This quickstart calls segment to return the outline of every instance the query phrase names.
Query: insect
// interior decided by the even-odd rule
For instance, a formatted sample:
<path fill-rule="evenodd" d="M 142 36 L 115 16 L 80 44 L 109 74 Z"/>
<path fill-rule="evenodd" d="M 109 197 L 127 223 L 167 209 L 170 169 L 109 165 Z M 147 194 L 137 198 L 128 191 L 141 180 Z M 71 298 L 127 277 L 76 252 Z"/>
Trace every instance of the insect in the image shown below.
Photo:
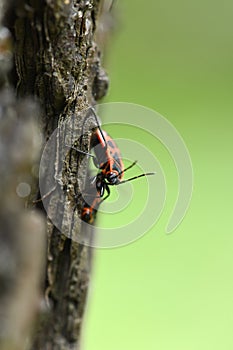
<path fill-rule="evenodd" d="M 86 203 L 86 204 L 83 208 L 81 214 L 81 219 L 87 223 L 93 225 L 96 217 L 97 211 L 98 209 L 95 208 L 95 206 L 90 205 Z"/>
<path fill-rule="evenodd" d="M 94 165 L 100 170 L 95 178 L 96 189 L 100 197 L 104 200 L 110 195 L 110 190 L 109 186 L 119 185 L 142 177 L 155 174 L 154 172 L 146 173 L 141 174 L 133 177 L 126 180 L 122 180 L 125 171 L 126 171 L 133 167 L 137 162 L 137 161 L 134 162 L 129 166 L 125 168 L 122 159 L 121 153 L 116 143 L 106 131 L 102 130 L 100 126 L 94 109 L 92 107 L 91 110 L 96 120 L 97 126 L 93 131 L 91 136 L 90 147 L 94 149 L 95 156 L 90 155 L 93 157 Z M 107 194 L 104 198 L 105 191 L 106 190 Z"/>
<path fill-rule="evenodd" d="M 80 217 L 84 221 L 90 224 L 94 224 L 94 223 L 98 209 L 103 199 L 99 196 L 98 197 L 95 184 L 92 179 L 89 180 L 88 184 L 83 192 L 82 196 L 83 204 Z"/>
<path fill-rule="evenodd" d="M 94 155 L 80 150 L 75 147 L 70 147 L 81 153 L 87 155 L 93 158 L 94 165 L 99 169 L 97 175 L 90 179 L 82 194 L 82 202 L 83 202 L 80 216 L 82 220 L 90 224 L 93 224 L 95 220 L 97 212 L 101 203 L 110 196 L 110 186 L 120 185 L 138 178 L 155 174 L 154 172 L 144 173 L 130 178 L 126 180 L 123 180 L 124 173 L 135 165 L 138 161 L 135 161 L 127 167 L 125 169 L 122 159 L 121 153 L 116 143 L 107 132 L 101 129 L 95 110 L 91 107 L 91 111 L 95 118 L 97 127 L 93 128 L 90 143 L 90 148 L 93 149 Z M 40 199 L 33 202 L 38 202 L 45 198 L 55 190 L 56 186 Z"/>

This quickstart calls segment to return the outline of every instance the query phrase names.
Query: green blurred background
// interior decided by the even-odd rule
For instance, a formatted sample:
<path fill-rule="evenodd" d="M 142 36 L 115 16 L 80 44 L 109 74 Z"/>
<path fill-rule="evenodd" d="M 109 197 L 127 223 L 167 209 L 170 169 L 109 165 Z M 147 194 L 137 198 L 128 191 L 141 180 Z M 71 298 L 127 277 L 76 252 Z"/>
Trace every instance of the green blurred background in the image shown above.
<path fill-rule="evenodd" d="M 125 247 L 105 250 L 95 250 L 94 266 L 83 337 L 83 350 L 139 350 L 144 349 L 175 350 L 233 350 L 233 219 L 232 205 L 233 195 L 233 168 L 232 161 L 233 139 L 232 135 L 233 117 L 233 28 L 232 24 L 233 4 L 232 0 L 216 1 L 205 0 L 179 1 L 149 0 L 145 2 L 125 0 L 117 2 L 118 16 L 115 33 L 108 51 L 108 70 L 111 84 L 107 101 L 121 101 L 137 103 L 154 109 L 168 119 L 178 130 L 186 143 L 192 159 L 194 172 L 194 189 L 192 201 L 188 212 L 180 226 L 170 235 L 164 234 L 177 189 L 177 176 L 168 157 L 161 155 L 168 186 L 168 197 L 163 214 L 152 230 L 139 240 Z"/>

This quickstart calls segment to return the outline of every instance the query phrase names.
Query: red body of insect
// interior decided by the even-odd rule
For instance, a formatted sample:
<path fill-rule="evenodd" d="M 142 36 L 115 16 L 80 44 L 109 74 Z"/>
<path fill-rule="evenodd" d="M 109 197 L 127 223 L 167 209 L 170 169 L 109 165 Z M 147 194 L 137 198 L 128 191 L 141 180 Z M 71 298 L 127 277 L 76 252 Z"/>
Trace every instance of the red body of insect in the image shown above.
<path fill-rule="evenodd" d="M 85 203 L 82 209 L 81 214 L 81 219 L 86 222 L 90 224 L 94 224 L 94 223 L 100 202 L 101 202 L 99 197 L 95 197 L 97 198 L 93 198 L 92 202 L 90 203 L 85 202 Z"/>
<path fill-rule="evenodd" d="M 123 177 L 124 173 L 124 167 L 121 156 L 121 153 L 117 145 L 107 132 L 98 128 L 93 132 L 91 139 L 91 147 L 94 148 L 94 152 L 96 157 L 94 159 L 95 166 L 102 171 L 96 175 L 96 187 L 99 194 L 101 198 L 104 194 L 104 190 L 106 189 L 108 193 L 108 185 L 116 185 L 120 183 Z"/>
<path fill-rule="evenodd" d="M 85 202 L 82 210 L 81 217 L 85 222 L 92 223 L 94 222 L 98 208 L 102 201 L 106 199 L 110 194 L 110 190 L 109 186 L 118 185 L 144 176 L 153 175 L 155 173 L 144 173 L 126 180 L 122 181 L 125 171 L 136 165 L 136 161 L 126 168 L 124 168 L 121 153 L 116 143 L 107 132 L 101 129 L 94 109 L 91 110 L 96 120 L 97 126 L 92 133 L 90 145 L 96 156 L 92 156 L 95 166 L 100 170 L 90 183 L 88 188 L 86 190 L 86 195 L 84 199 Z M 107 194 L 104 198 L 105 191 L 106 190 Z"/>
<path fill-rule="evenodd" d="M 136 161 L 126 168 L 125 169 L 123 164 L 120 150 L 115 142 L 108 133 L 100 128 L 96 115 L 94 113 L 98 127 L 94 129 L 91 138 L 91 148 L 93 148 L 95 155 L 93 158 L 95 166 L 101 171 L 95 176 L 96 189 L 100 197 L 104 197 L 105 190 L 107 191 L 107 195 L 102 199 L 104 200 L 110 195 L 110 191 L 109 186 L 117 185 L 145 176 L 155 174 L 153 173 L 147 173 L 122 181 L 123 176 L 125 171 L 129 169 L 135 165 Z"/>
<path fill-rule="evenodd" d="M 102 201 L 106 199 L 110 195 L 109 185 L 116 185 L 120 183 L 124 173 L 124 166 L 121 157 L 121 153 L 114 140 L 109 136 L 107 132 L 103 130 L 98 126 L 98 128 L 94 129 L 91 138 L 91 148 L 94 148 L 95 157 L 93 157 L 94 163 L 95 165 L 100 171 L 95 177 L 88 182 L 86 187 L 83 193 L 83 198 L 84 202 L 83 207 L 81 213 L 81 219 L 89 224 L 93 224 L 95 220 L 98 209 Z M 103 198 L 106 189 L 107 193 L 106 198 Z"/>
<path fill-rule="evenodd" d="M 88 182 L 86 187 L 83 192 L 82 196 L 83 202 L 83 206 L 81 212 L 81 219 L 86 222 L 90 224 L 93 224 L 100 204 L 102 202 L 102 198 L 98 195 L 96 188 L 95 182 L 91 178 L 89 182 Z"/>
<path fill-rule="evenodd" d="M 94 150 L 95 156 L 93 159 L 95 165 L 100 171 L 88 184 L 83 194 L 84 204 L 81 213 L 81 219 L 86 222 L 90 224 L 94 224 L 97 212 L 100 205 L 102 201 L 108 197 L 110 193 L 109 185 L 114 185 L 118 184 L 123 177 L 124 172 L 123 169 L 124 166 L 121 158 L 121 154 L 119 149 L 116 144 L 110 136 L 103 130 L 99 127 L 93 131 L 91 138 L 91 146 Z M 107 193 L 106 198 L 103 198 L 106 189 Z"/>

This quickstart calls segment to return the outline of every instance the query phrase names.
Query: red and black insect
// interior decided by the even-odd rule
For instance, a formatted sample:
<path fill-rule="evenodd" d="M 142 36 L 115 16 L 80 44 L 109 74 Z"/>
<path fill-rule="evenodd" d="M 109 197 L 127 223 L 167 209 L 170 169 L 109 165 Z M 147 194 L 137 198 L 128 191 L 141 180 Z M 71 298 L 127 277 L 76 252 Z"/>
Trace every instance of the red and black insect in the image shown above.
<path fill-rule="evenodd" d="M 75 147 L 71 147 L 79 152 L 92 157 L 95 165 L 99 170 L 96 176 L 89 180 L 87 185 L 82 195 L 83 205 L 81 211 L 81 219 L 89 224 L 93 224 L 95 220 L 97 212 L 101 203 L 110 196 L 110 186 L 119 185 L 145 176 L 154 175 L 154 172 L 144 173 L 130 178 L 126 180 L 122 180 L 125 172 L 134 166 L 138 161 L 133 162 L 132 164 L 125 168 L 122 159 L 121 153 L 116 143 L 107 132 L 101 129 L 94 109 L 90 108 L 95 118 L 97 126 L 92 131 L 90 146 L 93 150 L 95 155 L 84 152 Z M 35 201 L 35 203 L 43 199 L 53 192 L 55 188 L 53 188 L 49 193 L 42 197 L 42 199 Z M 105 196 L 105 190 L 107 193 Z"/>
<path fill-rule="evenodd" d="M 92 156 L 95 165 L 100 171 L 95 178 L 96 188 L 98 193 L 101 198 L 104 197 L 103 200 L 107 198 L 110 194 L 109 186 L 118 185 L 128 182 L 141 177 L 150 175 L 154 175 L 156 173 L 144 173 L 134 177 L 122 181 L 123 176 L 125 171 L 133 167 L 138 161 L 133 162 L 129 167 L 125 168 L 123 163 L 121 153 L 116 143 L 106 131 L 102 130 L 100 126 L 94 109 L 91 109 L 97 123 L 97 127 L 93 131 L 90 144 L 94 151 L 95 155 L 96 156 Z M 104 198 L 105 190 L 107 191 L 107 195 Z"/>
<path fill-rule="evenodd" d="M 86 222 L 90 224 L 94 224 L 97 212 L 101 203 L 104 200 L 99 196 L 98 196 L 95 184 L 95 182 L 93 182 L 93 179 L 90 179 L 86 187 L 83 192 L 82 196 L 83 204 L 81 211 L 81 219 Z"/>

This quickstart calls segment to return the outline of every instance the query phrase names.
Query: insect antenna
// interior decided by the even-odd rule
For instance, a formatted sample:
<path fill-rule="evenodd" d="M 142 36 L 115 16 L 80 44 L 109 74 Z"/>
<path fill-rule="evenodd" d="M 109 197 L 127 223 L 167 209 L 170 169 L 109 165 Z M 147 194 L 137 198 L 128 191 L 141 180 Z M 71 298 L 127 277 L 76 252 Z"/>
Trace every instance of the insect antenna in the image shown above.
<path fill-rule="evenodd" d="M 149 172 L 149 173 L 140 174 L 140 175 L 133 177 L 123 181 L 118 182 L 120 183 L 114 184 L 116 185 L 120 185 L 127 182 L 140 178 L 146 176 L 154 175 L 157 173 L 153 172 Z M 109 184 L 107 185 L 111 185 L 113 184 Z"/>
<path fill-rule="evenodd" d="M 118 177 L 123 173 L 131 168 L 135 165 L 136 165 L 137 161 L 138 160 L 135 161 L 130 165 L 126 168 L 119 172 L 117 176 Z"/>

